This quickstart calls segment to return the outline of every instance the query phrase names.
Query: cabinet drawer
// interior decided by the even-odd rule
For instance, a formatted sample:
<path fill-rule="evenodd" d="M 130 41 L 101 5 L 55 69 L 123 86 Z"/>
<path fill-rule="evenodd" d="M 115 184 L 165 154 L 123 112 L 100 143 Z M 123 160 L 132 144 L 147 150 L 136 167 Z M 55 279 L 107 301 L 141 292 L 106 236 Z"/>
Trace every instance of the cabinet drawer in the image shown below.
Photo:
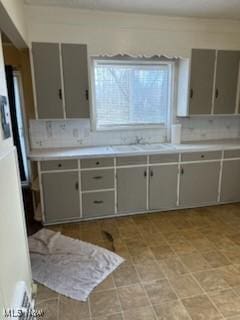
<path fill-rule="evenodd" d="M 41 170 L 43 171 L 60 170 L 72 169 L 76 169 L 78 168 L 78 164 L 77 160 L 50 160 L 48 161 L 42 161 L 40 164 Z"/>
<path fill-rule="evenodd" d="M 145 156 L 133 156 L 131 157 L 118 157 L 117 160 L 117 165 L 119 166 L 132 165 L 147 164 L 147 157 Z"/>
<path fill-rule="evenodd" d="M 112 169 L 103 169 L 101 170 L 81 171 L 81 176 L 82 190 L 92 190 L 105 189 L 109 189 L 114 187 L 114 170 Z"/>
<path fill-rule="evenodd" d="M 114 191 L 108 191 L 106 192 L 101 192 L 87 193 L 82 195 L 82 197 L 83 217 L 96 217 L 100 216 L 113 215 L 115 210 L 115 202 Z"/>
<path fill-rule="evenodd" d="M 112 158 L 96 158 L 92 159 L 85 159 L 81 160 L 81 168 L 88 168 L 105 167 L 113 167 L 114 165 L 114 159 Z"/>
<path fill-rule="evenodd" d="M 227 150 L 225 151 L 224 152 L 224 158 L 240 158 L 240 150 Z"/>
<path fill-rule="evenodd" d="M 150 164 L 151 163 L 163 163 L 174 162 L 178 162 L 179 156 L 179 154 L 161 154 L 157 155 L 153 155 L 149 157 Z"/>
<path fill-rule="evenodd" d="M 204 152 L 205 151 L 201 152 L 192 152 L 182 153 L 181 156 L 181 161 L 195 161 L 206 160 L 210 160 L 221 159 L 221 151 L 210 151 Z"/>

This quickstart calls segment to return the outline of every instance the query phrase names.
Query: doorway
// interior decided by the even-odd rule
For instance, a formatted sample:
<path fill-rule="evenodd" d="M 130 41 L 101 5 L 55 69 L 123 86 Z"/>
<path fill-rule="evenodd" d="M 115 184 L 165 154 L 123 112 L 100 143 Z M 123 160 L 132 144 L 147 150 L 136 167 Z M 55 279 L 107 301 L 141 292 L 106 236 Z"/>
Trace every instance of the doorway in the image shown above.
<path fill-rule="evenodd" d="M 22 81 L 20 71 L 14 70 L 13 66 L 7 64 L 5 67 L 8 95 L 9 104 L 10 108 L 10 112 L 12 127 L 13 138 L 17 151 L 19 166 L 21 181 L 22 185 L 28 185 L 29 181 L 29 175 L 27 155 L 26 146 L 26 139 L 24 121 L 24 103 L 23 94 Z"/>

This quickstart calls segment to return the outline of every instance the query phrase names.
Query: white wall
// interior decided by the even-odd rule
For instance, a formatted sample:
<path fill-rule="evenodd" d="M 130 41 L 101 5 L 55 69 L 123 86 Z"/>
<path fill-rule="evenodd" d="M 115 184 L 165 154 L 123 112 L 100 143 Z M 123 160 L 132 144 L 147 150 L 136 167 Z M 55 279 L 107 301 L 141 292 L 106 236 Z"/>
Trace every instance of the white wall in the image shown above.
<path fill-rule="evenodd" d="M 4 7 L 8 14 L 10 18 L 14 24 L 18 31 L 21 35 L 23 39 L 27 42 L 27 30 L 25 14 L 24 9 L 24 4 L 23 0 L 0 0 L 0 1 Z"/>
<path fill-rule="evenodd" d="M 19 173 L 18 164 L 16 156 L 16 151 L 11 138 L 4 140 L 0 129 L 0 262 L 0 319 L 2 315 L 2 307 L 6 308 L 11 306 L 15 287 L 18 281 L 25 281 L 30 293 L 31 287 L 31 277 L 30 262 L 26 234 L 25 223 Z M 2 47 L 1 36 L 1 31 L 0 34 L 0 95 L 7 95 Z"/>
<path fill-rule="evenodd" d="M 240 49 L 240 22 L 229 21 L 196 19 L 186 18 L 173 18 L 149 15 L 114 13 L 108 12 L 107 13 L 75 9 L 71 9 L 55 7 L 44 7 L 28 6 L 28 23 L 29 41 L 36 41 L 65 42 L 88 43 L 89 54 L 103 54 L 128 53 L 138 55 L 164 54 L 188 57 L 192 48 L 210 48 L 233 49 Z"/>

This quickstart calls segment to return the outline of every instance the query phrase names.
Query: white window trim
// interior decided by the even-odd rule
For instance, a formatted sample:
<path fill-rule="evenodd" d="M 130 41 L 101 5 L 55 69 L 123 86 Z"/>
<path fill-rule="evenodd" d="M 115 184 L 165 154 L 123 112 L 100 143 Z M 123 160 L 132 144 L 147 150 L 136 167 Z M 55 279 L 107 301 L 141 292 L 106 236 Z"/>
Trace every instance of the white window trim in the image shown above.
<path fill-rule="evenodd" d="M 166 64 L 169 66 L 169 87 L 168 85 L 169 91 L 168 107 L 167 124 L 151 124 L 143 123 L 145 124 L 117 125 L 112 125 L 97 127 L 96 114 L 95 88 L 95 74 L 94 76 L 95 65 L 98 61 L 115 64 L 122 62 L 131 64 L 136 63 L 136 60 L 109 59 L 96 57 L 90 57 L 90 68 L 91 100 L 90 107 L 91 121 L 91 125 L 92 131 L 118 131 L 127 130 L 150 129 L 167 129 L 167 133 L 168 139 L 170 134 L 170 129 L 172 122 L 174 104 L 175 78 L 175 61 L 159 61 L 141 60 L 139 61 L 141 65 L 146 64 L 154 65 L 155 64 L 159 65 Z"/>

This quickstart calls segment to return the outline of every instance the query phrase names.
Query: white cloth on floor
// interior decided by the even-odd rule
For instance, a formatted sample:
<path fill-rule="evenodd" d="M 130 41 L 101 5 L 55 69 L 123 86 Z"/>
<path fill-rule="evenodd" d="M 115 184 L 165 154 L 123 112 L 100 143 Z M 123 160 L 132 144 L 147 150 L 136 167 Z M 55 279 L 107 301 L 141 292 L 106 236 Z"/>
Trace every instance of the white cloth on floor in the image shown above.
<path fill-rule="evenodd" d="M 29 246 L 31 261 L 33 279 L 53 290 L 68 297 L 81 301 L 86 301 L 92 290 L 99 284 L 125 260 L 113 252 L 98 246 L 65 236 L 47 229 L 43 229 L 29 237 Z"/>

